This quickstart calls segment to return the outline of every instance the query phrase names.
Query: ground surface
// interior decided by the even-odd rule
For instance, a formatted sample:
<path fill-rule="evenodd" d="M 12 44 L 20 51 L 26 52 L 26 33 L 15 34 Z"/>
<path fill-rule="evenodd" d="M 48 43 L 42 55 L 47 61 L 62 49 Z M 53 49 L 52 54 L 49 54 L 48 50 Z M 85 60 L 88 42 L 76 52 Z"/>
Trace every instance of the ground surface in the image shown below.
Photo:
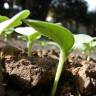
<path fill-rule="evenodd" d="M 32 56 L 30 59 L 27 55 L 26 51 L 26 44 L 25 42 L 17 41 L 13 39 L 9 42 L 6 43 L 1 40 L 0 43 L 0 62 L 2 69 L 0 72 L 2 71 L 2 73 L 0 73 L 0 77 L 2 77 L 0 80 L 0 96 L 51 96 L 49 95 L 51 91 L 54 78 L 58 62 L 59 56 L 59 50 L 57 47 L 53 46 L 48 46 L 42 47 L 36 44 L 34 44 L 33 49 Z M 96 61 L 94 60 L 87 61 L 82 58 L 83 57 L 76 54 L 80 52 L 79 51 L 75 53 L 71 53 L 65 63 L 65 67 L 63 69 L 62 75 L 57 89 L 56 96 L 96 96 Z"/>

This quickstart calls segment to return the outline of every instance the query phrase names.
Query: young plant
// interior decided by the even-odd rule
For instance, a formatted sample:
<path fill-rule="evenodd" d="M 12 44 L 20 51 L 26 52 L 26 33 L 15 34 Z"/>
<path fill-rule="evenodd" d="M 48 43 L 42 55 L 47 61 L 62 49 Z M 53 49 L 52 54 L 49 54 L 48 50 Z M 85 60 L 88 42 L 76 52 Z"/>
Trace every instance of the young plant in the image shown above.
<path fill-rule="evenodd" d="M 77 34 L 79 35 L 74 35 L 75 41 L 73 48 L 74 51 L 76 48 L 77 48 L 83 52 L 86 56 L 87 57 L 87 61 L 91 60 L 90 59 L 90 57 L 91 53 L 95 51 L 96 49 L 96 38 L 94 37 L 92 37 L 88 35 L 82 34 Z"/>
<path fill-rule="evenodd" d="M 54 24 L 46 22 L 33 20 L 25 20 L 24 22 L 28 25 L 34 28 L 41 33 L 41 34 L 46 36 L 52 39 L 59 45 L 60 49 L 60 55 L 59 62 L 56 73 L 55 79 L 53 84 L 52 93 L 51 91 L 51 96 L 54 96 L 56 91 L 57 87 L 60 77 L 64 64 L 64 62 L 66 59 L 69 53 L 69 51 L 72 47 L 74 42 L 74 38 L 70 31 L 63 27 L 59 25 Z"/>
<path fill-rule="evenodd" d="M 24 10 L 18 13 L 10 19 L 9 19 L 5 16 L 0 16 L 1 19 L 0 20 L 1 21 L 0 26 L 0 35 L 5 38 L 5 41 L 9 35 L 14 31 L 13 28 L 22 24 L 22 20 L 28 17 L 30 13 L 28 10 Z"/>
<path fill-rule="evenodd" d="M 33 41 L 37 39 L 40 35 L 41 34 L 34 29 L 35 28 L 29 27 L 19 27 L 14 30 L 18 33 L 23 35 L 20 37 L 20 38 L 27 41 L 28 55 L 30 57 L 31 57 L 32 49 L 32 45 Z"/>

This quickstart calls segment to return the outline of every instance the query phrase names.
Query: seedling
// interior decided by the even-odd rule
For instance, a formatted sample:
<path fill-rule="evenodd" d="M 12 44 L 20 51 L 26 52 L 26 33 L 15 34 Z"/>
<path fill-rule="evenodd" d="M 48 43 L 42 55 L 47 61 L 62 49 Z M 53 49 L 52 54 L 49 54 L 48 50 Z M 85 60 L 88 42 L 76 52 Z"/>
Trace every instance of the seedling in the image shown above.
<path fill-rule="evenodd" d="M 32 49 L 32 45 L 33 41 L 37 39 L 40 35 L 41 34 L 34 29 L 35 28 L 29 27 L 19 27 L 15 29 L 16 32 L 22 34 L 21 39 L 26 40 L 27 41 L 28 55 L 30 57 L 31 57 Z"/>
<path fill-rule="evenodd" d="M 6 41 L 10 38 L 8 37 L 11 37 L 11 33 L 12 34 L 14 30 L 15 29 L 12 28 L 4 30 L 1 34 L 1 37 L 5 39 L 3 40 Z"/>
<path fill-rule="evenodd" d="M 30 13 L 28 10 L 24 10 L 20 12 L 14 16 L 10 19 L 9 19 L 5 16 L 0 16 L 1 19 L 0 20 L 1 21 L 0 26 L 0 35 L 5 38 L 5 41 L 9 35 L 14 31 L 13 28 L 22 24 L 22 20 L 28 17 Z"/>
<path fill-rule="evenodd" d="M 54 24 L 46 22 L 33 20 L 25 20 L 24 22 L 28 25 L 34 28 L 38 31 L 43 35 L 44 35 L 52 39 L 59 45 L 60 49 L 60 55 L 59 62 L 56 73 L 55 79 L 53 84 L 52 93 L 51 91 L 51 96 L 54 96 L 56 91 L 57 87 L 60 77 L 64 64 L 64 62 L 69 54 L 69 51 L 72 47 L 74 42 L 74 38 L 70 31 L 63 27 L 59 25 Z"/>
<path fill-rule="evenodd" d="M 95 46 L 96 48 L 96 38 L 92 37 L 88 35 L 80 34 L 76 35 L 74 35 L 75 41 L 73 48 L 74 51 L 76 48 L 77 48 L 83 52 L 86 56 L 87 57 L 87 61 L 91 60 L 90 59 L 90 57 L 91 53 L 95 51 L 96 50 Z"/>

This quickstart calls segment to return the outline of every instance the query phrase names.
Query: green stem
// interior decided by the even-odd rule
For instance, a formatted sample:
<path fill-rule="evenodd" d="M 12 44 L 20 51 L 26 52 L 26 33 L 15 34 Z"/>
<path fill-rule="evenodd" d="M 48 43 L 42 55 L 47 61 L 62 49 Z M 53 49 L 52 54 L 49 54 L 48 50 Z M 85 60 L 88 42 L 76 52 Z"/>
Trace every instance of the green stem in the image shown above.
<path fill-rule="evenodd" d="M 87 53 L 87 61 L 90 61 L 90 57 L 91 51 L 90 49 Z"/>
<path fill-rule="evenodd" d="M 8 37 L 5 33 L 4 41 L 6 42 L 8 40 L 7 37 Z"/>
<path fill-rule="evenodd" d="M 27 44 L 28 52 L 28 56 L 31 57 L 32 51 L 32 41 L 28 41 Z"/>
<path fill-rule="evenodd" d="M 90 61 L 90 56 L 88 54 L 87 59 L 87 61 Z"/>
<path fill-rule="evenodd" d="M 56 73 L 55 78 L 53 85 L 52 91 L 50 96 L 55 96 L 56 91 L 59 80 L 64 66 L 64 61 L 66 60 L 66 56 L 64 52 L 65 51 L 61 49 L 60 51 L 60 55 L 59 62 Z"/>
<path fill-rule="evenodd" d="M 4 41 L 7 42 L 7 38 L 4 38 Z"/>

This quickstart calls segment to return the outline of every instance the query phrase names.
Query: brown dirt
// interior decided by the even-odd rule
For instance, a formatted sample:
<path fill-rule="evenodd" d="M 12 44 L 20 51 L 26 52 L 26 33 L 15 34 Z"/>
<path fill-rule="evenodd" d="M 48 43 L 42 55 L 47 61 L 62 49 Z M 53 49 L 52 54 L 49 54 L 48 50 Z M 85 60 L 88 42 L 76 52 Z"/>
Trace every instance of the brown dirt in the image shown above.
<path fill-rule="evenodd" d="M 56 70 L 57 64 L 58 64 L 59 52 L 57 49 L 52 49 L 52 48 L 45 50 L 46 49 L 41 49 L 41 47 L 37 48 L 36 49 L 35 48 L 36 46 L 32 49 L 35 49 L 33 52 L 32 53 L 32 57 L 30 58 L 28 57 L 26 52 L 25 49 L 21 49 L 22 45 L 21 46 L 19 41 L 19 43 L 16 42 L 12 44 L 11 45 L 1 41 L 0 44 L 0 56 L 1 60 L 0 60 L 2 67 L 3 77 L 3 87 L 5 91 L 5 95 L 0 95 L 1 96 L 49 96 L 52 86 Z M 62 73 L 62 75 L 60 79 L 56 94 L 56 96 L 96 96 L 96 62 L 93 60 L 87 61 L 82 59 L 82 57 L 75 55 L 77 54 L 71 53 L 67 60 L 66 60 L 64 69 Z"/>
<path fill-rule="evenodd" d="M 69 58 L 69 62 L 71 62 L 68 64 L 72 64 L 67 67 L 71 66 L 70 67 L 70 68 L 67 69 L 70 70 L 75 77 L 77 90 L 78 90 L 81 95 L 79 96 L 95 96 L 96 94 L 96 62 L 93 60 L 88 61 L 84 60 L 80 57 L 76 57 L 76 55 L 72 54 L 71 54 Z"/>

